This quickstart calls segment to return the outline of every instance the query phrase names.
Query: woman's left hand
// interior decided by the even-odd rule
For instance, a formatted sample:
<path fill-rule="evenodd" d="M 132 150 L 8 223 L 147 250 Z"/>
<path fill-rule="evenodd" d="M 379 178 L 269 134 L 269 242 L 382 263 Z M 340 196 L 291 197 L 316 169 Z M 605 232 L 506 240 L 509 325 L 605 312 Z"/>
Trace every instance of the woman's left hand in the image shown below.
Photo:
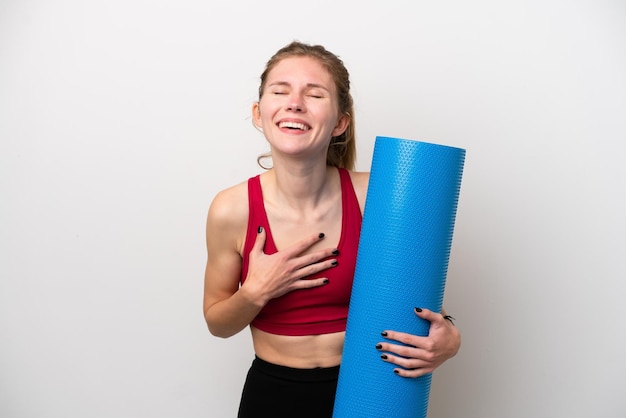
<path fill-rule="evenodd" d="M 430 322 L 429 335 L 425 337 L 399 332 L 386 330 L 381 333 L 388 340 L 381 342 L 375 346 L 381 353 L 381 360 L 401 366 L 393 370 L 400 376 L 414 378 L 430 373 L 458 352 L 461 342 L 460 332 L 450 321 L 444 318 L 445 310 L 441 314 L 425 309 L 417 309 L 413 312 L 418 316 Z M 394 344 L 393 340 L 407 345 Z"/>

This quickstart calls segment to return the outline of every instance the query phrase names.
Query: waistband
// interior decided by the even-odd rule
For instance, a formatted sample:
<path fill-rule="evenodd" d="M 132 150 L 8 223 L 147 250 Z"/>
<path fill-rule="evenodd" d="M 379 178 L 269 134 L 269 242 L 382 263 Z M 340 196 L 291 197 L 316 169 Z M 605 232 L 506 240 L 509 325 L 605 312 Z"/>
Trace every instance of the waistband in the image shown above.
<path fill-rule="evenodd" d="M 277 378 L 284 380 L 288 380 L 296 382 L 316 382 L 337 380 L 340 366 L 308 368 L 294 368 L 267 362 L 256 355 L 250 370 L 259 372 Z"/>

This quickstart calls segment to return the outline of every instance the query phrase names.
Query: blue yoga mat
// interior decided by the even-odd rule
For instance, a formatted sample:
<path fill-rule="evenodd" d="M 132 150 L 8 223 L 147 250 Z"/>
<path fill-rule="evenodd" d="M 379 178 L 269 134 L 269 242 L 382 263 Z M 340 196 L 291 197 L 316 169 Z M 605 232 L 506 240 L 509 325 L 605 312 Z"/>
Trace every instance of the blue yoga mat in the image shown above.
<path fill-rule="evenodd" d="M 427 336 L 430 323 L 417 317 L 413 312 L 414 307 L 424 307 L 437 312 L 441 310 L 465 154 L 463 149 L 411 140 L 377 136 L 375 144 L 349 310 L 345 341 L 333 416 L 337 418 L 381 418 L 426 418 L 432 373 L 416 379 L 403 378 L 393 373 L 395 365 L 382 361 L 375 345 L 384 339 L 380 333 L 384 330 L 392 330 Z"/>

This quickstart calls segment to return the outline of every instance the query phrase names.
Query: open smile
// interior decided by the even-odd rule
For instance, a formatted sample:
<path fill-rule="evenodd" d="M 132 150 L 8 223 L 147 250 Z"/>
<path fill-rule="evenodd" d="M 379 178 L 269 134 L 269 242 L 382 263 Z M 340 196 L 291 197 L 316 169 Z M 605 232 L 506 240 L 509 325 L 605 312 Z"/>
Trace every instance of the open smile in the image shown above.
<path fill-rule="evenodd" d="M 278 127 L 282 129 L 282 128 L 294 130 L 307 131 L 310 129 L 310 126 L 304 123 L 299 122 L 287 121 L 282 121 L 278 123 Z"/>

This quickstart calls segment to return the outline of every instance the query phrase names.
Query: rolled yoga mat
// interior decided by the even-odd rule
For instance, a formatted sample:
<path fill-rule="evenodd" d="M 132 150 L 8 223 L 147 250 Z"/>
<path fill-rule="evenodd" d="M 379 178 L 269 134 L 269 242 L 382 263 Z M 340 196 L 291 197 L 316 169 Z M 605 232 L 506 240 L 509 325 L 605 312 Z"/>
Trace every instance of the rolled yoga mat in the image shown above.
<path fill-rule="evenodd" d="M 463 149 L 416 141 L 386 137 L 376 137 L 349 309 L 345 340 L 334 409 L 333 418 L 382 418 L 426 418 L 432 374 L 416 378 L 403 378 L 393 373 L 395 365 L 382 361 L 375 345 L 384 339 L 381 335 L 382 330 L 393 330 L 424 336 L 428 335 L 430 323 L 416 316 L 413 311 L 415 307 L 423 307 L 437 312 L 441 310 L 465 154 Z"/>

